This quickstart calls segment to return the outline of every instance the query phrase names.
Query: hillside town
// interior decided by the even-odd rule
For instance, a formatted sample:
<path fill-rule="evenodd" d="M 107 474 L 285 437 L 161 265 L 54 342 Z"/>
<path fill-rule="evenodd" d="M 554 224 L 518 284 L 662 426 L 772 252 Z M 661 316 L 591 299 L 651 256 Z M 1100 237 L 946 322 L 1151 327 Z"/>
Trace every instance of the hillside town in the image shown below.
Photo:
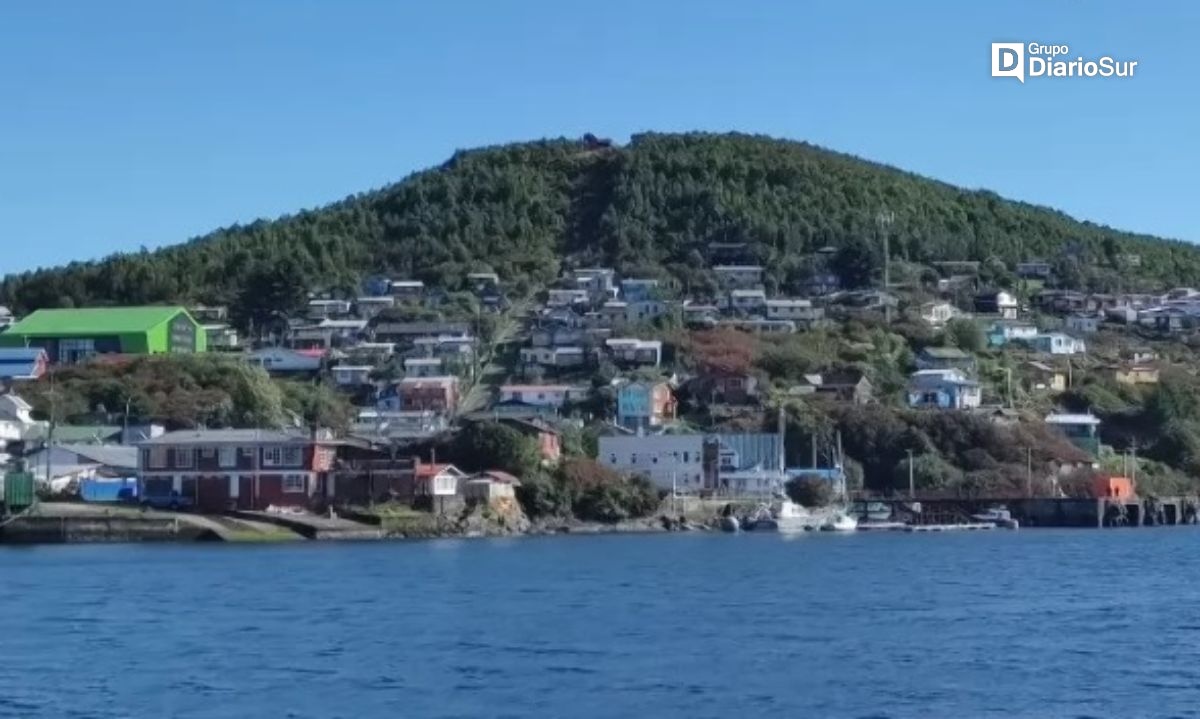
<path fill-rule="evenodd" d="M 712 243 L 707 258 L 714 284 L 702 294 L 665 278 L 621 274 L 609 267 L 570 267 L 553 286 L 521 294 L 495 271 L 468 272 L 453 291 L 411 278 L 368 277 L 355 294 L 316 293 L 274 327 L 238 328 L 230 306 L 91 307 L 35 310 L 20 318 L 0 308 L 0 460 L 11 470 L 31 473 L 42 496 L 198 511 L 311 511 L 395 504 L 438 515 L 481 504 L 513 511 L 532 467 L 546 473 L 568 461 L 588 461 L 608 476 L 639 477 L 663 497 L 770 498 L 796 477 L 817 478 L 839 492 L 878 496 L 965 491 L 914 473 L 936 474 L 908 445 L 892 447 L 898 480 L 881 483 L 845 427 L 795 428 L 796 417 L 812 410 L 862 418 L 887 408 L 1029 431 L 1052 438 L 1020 448 L 1026 477 L 976 490 L 988 496 L 1135 493 L 1139 463 L 1136 445 L 1114 447 L 1101 441 L 1103 418 L 1079 405 L 1080 388 L 1106 386 L 1146 392 L 1171 368 L 1171 352 L 1200 328 L 1200 289 L 1176 288 L 1159 293 L 1090 293 L 1061 286 L 1047 260 L 1015 263 L 1003 288 L 985 282 L 980 262 L 948 262 L 869 286 L 844 287 L 828 248 L 810 258 L 814 271 L 800 294 L 772 287 L 743 244 Z M 329 387 L 353 412 L 344 426 L 323 426 L 298 416 L 279 426 L 206 426 L 145 416 L 126 406 L 89 407 L 90 425 L 37 408 L 25 395 L 54 399 L 55 378 L 73 368 L 204 354 L 259 369 L 275 380 Z M 511 461 L 509 449 L 477 441 L 455 457 L 458 436 L 486 434 L 498 427 L 536 454 L 532 465 Z M 1081 488 L 1067 481 L 1082 471 L 1092 478 Z"/>

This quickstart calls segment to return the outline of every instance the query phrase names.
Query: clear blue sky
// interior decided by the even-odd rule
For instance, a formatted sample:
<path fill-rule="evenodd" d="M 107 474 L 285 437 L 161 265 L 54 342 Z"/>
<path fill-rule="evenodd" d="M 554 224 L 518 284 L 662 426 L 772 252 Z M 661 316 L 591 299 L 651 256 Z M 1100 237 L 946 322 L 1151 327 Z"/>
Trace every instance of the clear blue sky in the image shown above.
<path fill-rule="evenodd" d="M 327 0 L 37 2 L 15 0 L 0 9 L 0 273 L 179 242 L 218 227 L 324 204 L 442 161 L 457 148 L 590 131 L 621 140 L 640 130 L 736 130 L 806 140 L 953 182 L 1063 209 L 1074 216 L 1129 229 L 1200 242 L 1200 214 L 1193 210 L 1200 157 L 1200 52 L 1195 49 L 1200 3 L 1157 1 L 864 2 L 642 1 L 418 2 Z M 1065 43 L 1086 56 L 1108 54 L 1141 62 L 1133 80 L 1030 81 L 1024 85 L 988 75 L 991 41 Z"/>

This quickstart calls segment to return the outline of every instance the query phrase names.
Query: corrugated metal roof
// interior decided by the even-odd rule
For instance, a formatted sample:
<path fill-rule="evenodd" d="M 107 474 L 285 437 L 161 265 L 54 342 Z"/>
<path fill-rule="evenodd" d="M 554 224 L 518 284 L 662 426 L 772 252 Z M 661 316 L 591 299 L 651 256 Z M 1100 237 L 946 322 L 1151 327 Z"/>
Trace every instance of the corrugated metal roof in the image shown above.
<path fill-rule="evenodd" d="M 209 430 L 182 430 L 168 433 L 137 443 L 142 446 L 203 444 L 306 443 L 310 441 L 308 435 L 267 429 L 213 429 Z"/>
<path fill-rule="evenodd" d="M 119 307 L 37 310 L 8 329 L 6 334 L 17 336 L 93 335 L 127 333 L 147 331 L 173 318 L 181 313 L 187 315 L 186 309 L 179 306 L 154 306 L 150 307 Z"/>
<path fill-rule="evenodd" d="M 782 470 L 780 463 L 781 448 L 779 435 L 774 433 L 743 433 L 739 434 L 720 434 L 715 436 L 722 448 L 736 452 L 738 456 L 738 470 L 761 465 L 762 469 L 770 471 Z"/>

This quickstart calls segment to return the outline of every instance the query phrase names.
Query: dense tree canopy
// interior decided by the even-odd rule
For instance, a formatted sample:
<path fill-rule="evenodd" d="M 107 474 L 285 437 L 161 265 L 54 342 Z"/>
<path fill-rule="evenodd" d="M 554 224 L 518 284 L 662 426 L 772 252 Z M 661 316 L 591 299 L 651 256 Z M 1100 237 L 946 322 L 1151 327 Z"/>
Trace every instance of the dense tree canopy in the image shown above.
<path fill-rule="evenodd" d="M 348 296 L 366 275 L 410 276 L 454 290 L 473 269 L 493 269 L 519 287 L 533 288 L 556 276 L 563 262 L 610 262 L 623 270 L 659 276 L 682 291 L 701 295 L 715 288 L 705 257 L 710 242 L 745 242 L 749 256 L 767 266 L 768 288 L 795 288 L 812 269 L 810 254 L 827 246 L 835 249 L 834 260 L 855 284 L 870 281 L 880 260 L 876 214 L 885 206 L 895 214 L 890 230 L 892 259 L 925 264 L 940 260 L 988 260 L 993 264 L 1037 257 L 1053 262 L 1060 275 L 1097 288 L 1199 284 L 1200 251 L 1188 244 L 1125 233 L 1072 219 L 1057 211 L 1004 200 L 990 192 L 969 191 L 802 143 L 750 136 L 697 134 L 639 134 L 624 148 L 561 139 L 459 152 L 441 167 L 415 174 L 391 186 L 297 215 L 222 229 L 181 245 L 11 276 L 0 282 L 0 302 L 22 312 L 42 307 L 189 301 L 243 304 L 242 323 L 269 321 L 297 300 L 297 286 Z"/>

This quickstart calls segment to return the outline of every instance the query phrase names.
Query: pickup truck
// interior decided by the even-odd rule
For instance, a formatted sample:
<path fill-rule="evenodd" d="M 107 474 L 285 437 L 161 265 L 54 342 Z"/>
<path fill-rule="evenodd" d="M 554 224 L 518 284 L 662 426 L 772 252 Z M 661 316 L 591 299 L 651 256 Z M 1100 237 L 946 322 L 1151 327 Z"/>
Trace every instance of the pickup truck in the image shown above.
<path fill-rule="evenodd" d="M 144 495 L 140 499 L 140 503 L 143 508 L 152 509 L 165 509 L 173 511 L 192 508 L 194 504 L 194 498 L 172 491 L 167 494 Z"/>

